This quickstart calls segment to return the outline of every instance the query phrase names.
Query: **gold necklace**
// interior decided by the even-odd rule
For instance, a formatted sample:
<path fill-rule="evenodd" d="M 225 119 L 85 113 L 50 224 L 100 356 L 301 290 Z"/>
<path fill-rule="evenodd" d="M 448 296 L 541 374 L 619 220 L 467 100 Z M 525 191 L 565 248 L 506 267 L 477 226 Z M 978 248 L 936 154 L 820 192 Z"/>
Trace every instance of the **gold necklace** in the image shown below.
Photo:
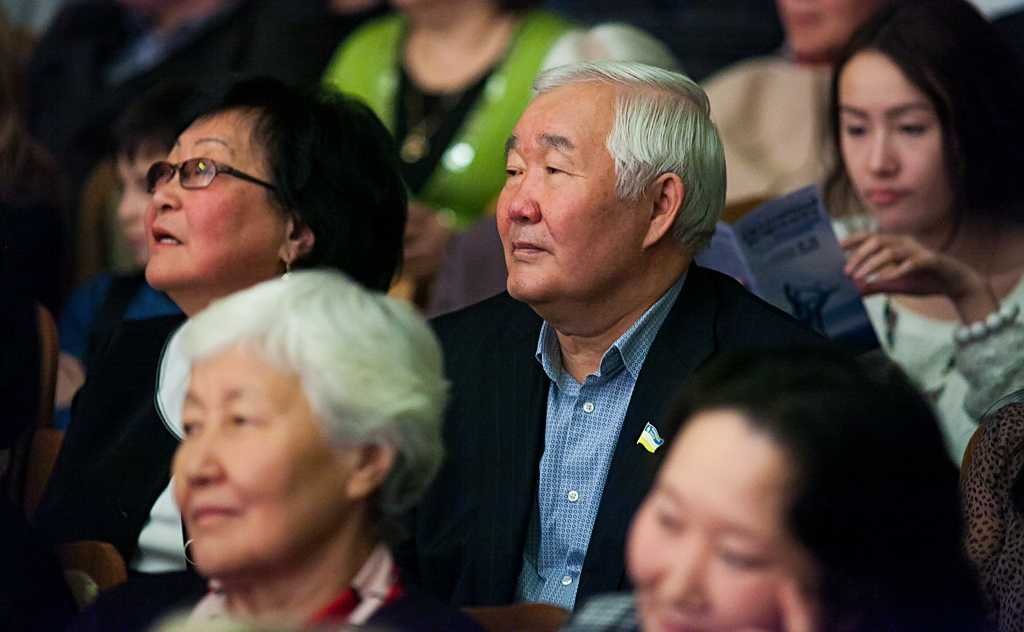
<path fill-rule="evenodd" d="M 404 101 L 407 126 L 408 130 L 400 148 L 400 156 L 405 163 L 410 164 L 416 163 L 430 152 L 430 139 L 439 129 L 445 117 L 458 103 L 465 92 L 440 95 L 435 105 L 428 111 L 426 104 L 427 98 L 410 80 L 404 91 Z"/>
<path fill-rule="evenodd" d="M 417 162 L 428 152 L 430 147 L 426 132 L 425 120 L 419 123 L 416 127 L 409 131 L 404 140 L 400 149 L 400 155 L 403 161 L 409 164 Z"/>

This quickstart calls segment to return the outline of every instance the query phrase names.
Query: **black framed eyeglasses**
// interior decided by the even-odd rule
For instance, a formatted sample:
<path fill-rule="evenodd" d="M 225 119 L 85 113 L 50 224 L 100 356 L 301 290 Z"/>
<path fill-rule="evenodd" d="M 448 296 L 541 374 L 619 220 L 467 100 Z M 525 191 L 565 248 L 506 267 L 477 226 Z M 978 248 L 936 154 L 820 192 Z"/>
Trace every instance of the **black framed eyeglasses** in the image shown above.
<path fill-rule="evenodd" d="M 147 191 L 152 195 L 158 185 L 170 182 L 178 172 L 181 187 L 185 189 L 202 189 L 211 185 L 215 177 L 219 174 L 225 174 L 263 186 L 271 190 L 275 189 L 274 185 L 238 170 L 204 157 L 199 157 L 186 160 L 177 165 L 164 161 L 154 163 L 149 169 L 146 176 Z"/>

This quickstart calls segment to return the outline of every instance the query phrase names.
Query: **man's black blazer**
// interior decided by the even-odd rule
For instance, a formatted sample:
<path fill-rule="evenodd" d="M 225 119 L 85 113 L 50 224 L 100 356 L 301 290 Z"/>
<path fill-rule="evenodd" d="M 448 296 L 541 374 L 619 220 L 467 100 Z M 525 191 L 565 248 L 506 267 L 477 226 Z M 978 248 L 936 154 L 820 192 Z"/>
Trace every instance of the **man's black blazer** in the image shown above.
<path fill-rule="evenodd" d="M 498 605 L 512 602 L 522 563 L 528 525 L 536 506 L 549 381 L 535 355 L 542 320 L 531 308 L 505 293 L 433 321 L 443 346 L 452 395 L 444 427 L 446 455 L 440 474 L 415 514 L 413 538 L 398 550 L 398 559 L 413 580 L 456 605 Z M 654 480 L 656 471 L 667 450 L 664 446 L 652 454 L 636 443 L 647 422 L 653 422 L 667 443 L 677 430 L 662 423 L 661 412 L 680 382 L 717 353 L 746 346 L 821 343 L 823 339 L 787 315 L 754 296 L 730 277 L 692 265 L 676 302 L 655 338 L 636 383 L 611 462 L 578 588 L 577 602 L 593 594 L 626 589 L 623 553 L 629 521 Z"/>

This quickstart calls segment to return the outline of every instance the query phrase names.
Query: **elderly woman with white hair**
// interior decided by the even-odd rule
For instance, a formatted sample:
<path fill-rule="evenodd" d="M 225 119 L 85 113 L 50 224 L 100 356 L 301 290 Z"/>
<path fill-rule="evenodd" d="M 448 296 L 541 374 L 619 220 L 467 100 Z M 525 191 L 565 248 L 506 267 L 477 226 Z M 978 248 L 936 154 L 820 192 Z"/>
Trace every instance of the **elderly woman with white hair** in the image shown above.
<path fill-rule="evenodd" d="M 447 394 L 439 345 L 427 324 L 407 305 L 364 289 L 339 273 L 303 270 L 259 285 L 216 302 L 188 322 L 181 331 L 182 349 L 192 368 L 182 416 L 181 441 L 172 465 L 173 489 L 189 536 L 187 552 L 199 572 L 209 580 L 209 591 L 190 612 L 192 622 L 224 616 L 254 625 L 294 626 L 368 623 L 388 630 L 478 630 L 468 618 L 402 583 L 388 546 L 401 534 L 402 517 L 431 482 L 442 457 L 440 425 Z M 103 629 L 103 598 L 91 618 Z"/>

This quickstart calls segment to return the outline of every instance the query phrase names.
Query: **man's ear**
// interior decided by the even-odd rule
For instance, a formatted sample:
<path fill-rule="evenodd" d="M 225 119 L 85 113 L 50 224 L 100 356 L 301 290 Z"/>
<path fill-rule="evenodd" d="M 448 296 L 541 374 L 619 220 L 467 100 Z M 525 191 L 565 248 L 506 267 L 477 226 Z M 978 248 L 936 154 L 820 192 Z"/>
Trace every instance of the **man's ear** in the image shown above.
<path fill-rule="evenodd" d="M 315 240 L 315 236 L 310 228 L 303 224 L 298 223 L 295 217 L 290 217 L 286 228 L 287 234 L 284 242 L 281 247 L 280 260 L 289 265 L 312 251 Z"/>
<path fill-rule="evenodd" d="M 378 444 L 367 444 L 356 449 L 354 466 L 345 484 L 346 495 L 352 500 L 360 500 L 369 497 L 385 480 L 393 467 L 395 458 L 394 450 L 389 446 Z"/>
<path fill-rule="evenodd" d="M 681 210 L 685 195 L 684 187 L 680 177 L 673 173 L 666 173 L 661 175 L 649 186 L 648 194 L 652 207 L 649 228 L 643 243 L 644 249 L 657 244 L 668 234 L 671 239 L 671 233 L 676 219 Z"/>

